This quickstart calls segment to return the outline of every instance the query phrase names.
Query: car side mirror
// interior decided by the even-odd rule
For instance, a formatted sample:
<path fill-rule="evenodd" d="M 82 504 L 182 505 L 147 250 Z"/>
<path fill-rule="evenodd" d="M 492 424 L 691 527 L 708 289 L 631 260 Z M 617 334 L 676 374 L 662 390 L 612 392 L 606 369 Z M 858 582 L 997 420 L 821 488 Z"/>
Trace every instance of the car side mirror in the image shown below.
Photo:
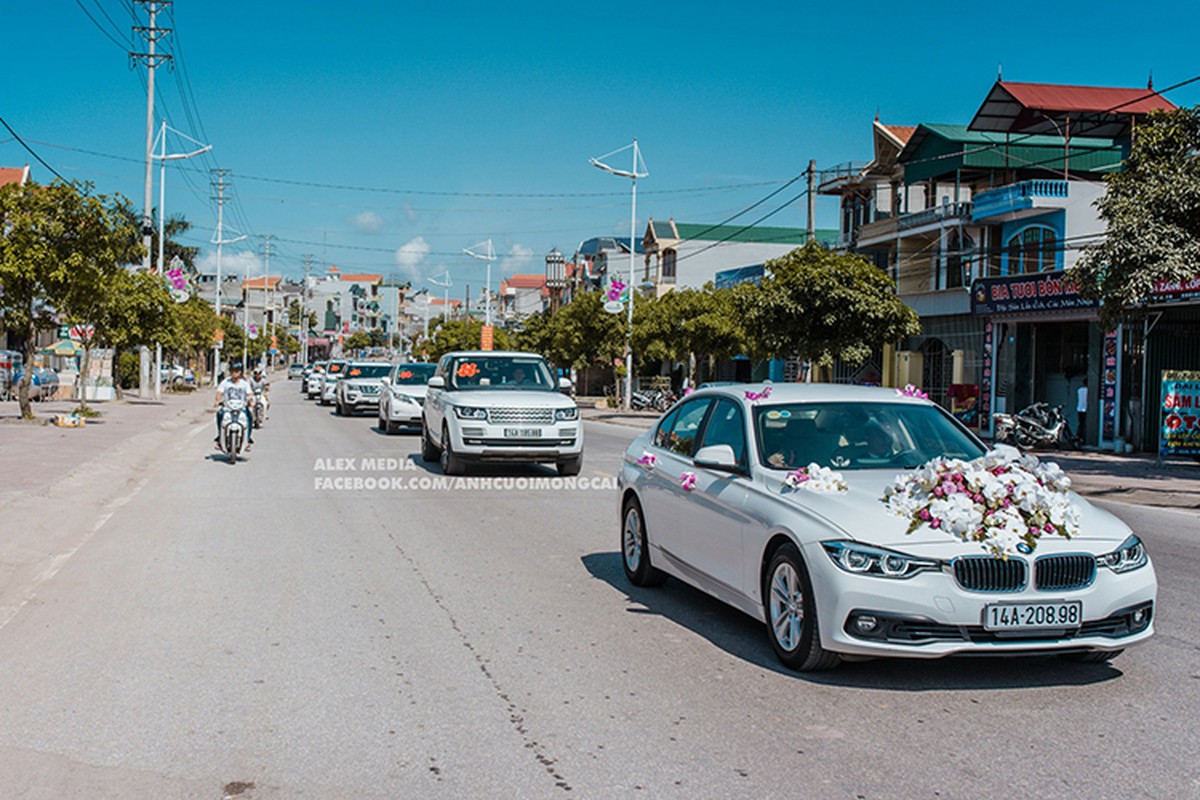
<path fill-rule="evenodd" d="M 441 389 L 445 387 L 445 379 L 441 376 L 434 376 L 428 379 L 427 384 L 428 388 Z"/>
<path fill-rule="evenodd" d="M 703 447 L 695 454 L 693 460 L 697 466 L 718 471 L 733 472 L 740 472 L 741 468 L 732 447 L 726 444 L 720 444 Z"/>
<path fill-rule="evenodd" d="M 563 377 L 559 378 L 558 385 L 559 390 L 564 393 L 569 393 L 573 390 L 574 386 L 573 382 L 568 378 Z"/>

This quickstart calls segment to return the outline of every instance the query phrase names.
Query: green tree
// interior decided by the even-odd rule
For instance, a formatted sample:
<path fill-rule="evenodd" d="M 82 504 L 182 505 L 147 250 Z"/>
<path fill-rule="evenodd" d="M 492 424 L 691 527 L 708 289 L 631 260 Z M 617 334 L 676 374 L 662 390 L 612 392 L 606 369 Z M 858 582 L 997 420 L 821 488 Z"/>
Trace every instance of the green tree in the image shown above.
<path fill-rule="evenodd" d="M 1088 247 L 1070 273 L 1083 295 L 1101 301 L 1100 316 L 1108 326 L 1137 315 L 1159 281 L 1187 281 L 1200 274 L 1200 106 L 1165 112 L 1153 112 L 1146 123 L 1138 125 L 1130 156 L 1126 160 L 1122 171 L 1106 176 L 1107 192 L 1097 203 L 1100 217 L 1109 224 L 1105 241 Z"/>
<path fill-rule="evenodd" d="M 123 269 L 111 279 L 104 294 L 91 311 L 91 321 L 95 328 L 95 341 L 101 345 L 113 348 L 116 353 L 170 339 L 176 328 L 177 305 L 171 298 L 161 277 L 152 272 L 136 272 Z M 117 380 L 117 360 L 114 359 L 114 385 L 119 389 L 122 383 Z"/>
<path fill-rule="evenodd" d="M 419 354 L 423 349 L 428 351 L 430 361 L 435 361 L 448 352 L 463 350 L 478 350 L 481 344 L 482 322 L 471 319 L 444 320 L 431 334 L 430 339 L 414 346 L 414 352 Z M 512 348 L 507 332 L 499 327 L 493 330 L 493 350 L 506 350 Z"/>
<path fill-rule="evenodd" d="M 6 326 L 24 335 L 25 364 L 32 367 L 38 332 L 55 326 L 59 316 L 81 320 L 94 315 L 96 298 L 113 294 L 112 279 L 125 273 L 121 266 L 135 260 L 143 252 L 135 229 L 126 222 L 127 203 L 122 199 L 89 194 L 90 186 L 56 182 L 46 186 L 33 183 L 0 187 L 0 214 L 5 230 L 0 239 L 0 305 Z M 17 390 L 22 417 L 32 418 L 29 391 L 32 370 L 27 368 Z"/>
<path fill-rule="evenodd" d="M 885 273 L 859 256 L 835 254 L 812 242 L 764 265 L 767 273 L 759 287 L 742 286 L 734 299 L 743 320 L 751 351 L 758 355 L 781 357 L 795 355 L 816 365 L 829 366 L 838 358 L 852 364 L 863 363 L 877 347 L 920 332 L 919 317 L 894 294 L 892 283 Z"/>
<path fill-rule="evenodd" d="M 372 346 L 372 341 L 370 335 L 364 331 L 356 331 L 345 339 L 343 343 L 344 348 L 348 351 L 360 351 Z"/>
<path fill-rule="evenodd" d="M 598 292 L 587 292 L 576 296 L 571 303 L 559 310 L 553 318 L 553 351 L 562 361 L 558 366 L 579 368 L 600 365 L 612 368 L 613 360 L 621 357 L 625 350 L 626 317 L 624 313 L 611 314 L 603 310 L 604 297 Z"/>
<path fill-rule="evenodd" d="M 694 385 L 697 381 L 697 368 L 700 357 L 711 359 L 732 357 L 746 351 L 746 336 L 734 299 L 734 291 L 726 289 L 716 290 L 711 283 L 701 289 L 677 289 L 654 301 L 641 301 L 635 307 L 634 334 L 634 348 L 641 358 L 688 362 L 688 380 Z"/>

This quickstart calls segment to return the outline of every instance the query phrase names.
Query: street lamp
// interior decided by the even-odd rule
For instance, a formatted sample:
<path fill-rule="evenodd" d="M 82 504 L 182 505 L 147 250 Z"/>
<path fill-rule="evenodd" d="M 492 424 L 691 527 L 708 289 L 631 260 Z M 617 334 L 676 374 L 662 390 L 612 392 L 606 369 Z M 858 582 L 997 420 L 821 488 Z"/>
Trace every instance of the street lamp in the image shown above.
<path fill-rule="evenodd" d="M 563 255 L 557 248 L 553 248 L 545 257 L 545 283 L 550 297 L 551 313 L 555 313 L 560 303 L 562 292 L 566 285 L 565 272 L 565 260 Z"/>
<path fill-rule="evenodd" d="M 602 156 L 589 159 L 589 163 L 597 168 L 618 176 L 631 178 L 632 188 L 630 246 L 629 291 L 625 355 L 626 369 L 625 392 L 623 406 L 629 411 L 632 386 L 633 361 L 632 340 L 633 313 L 635 288 L 636 188 L 636 182 L 639 177 L 648 177 L 648 172 L 640 154 L 636 137 L 631 144 Z M 618 169 L 606 164 L 603 159 L 632 148 L 632 170 Z M 639 172 L 639 164 L 643 171 Z"/>
<path fill-rule="evenodd" d="M 496 258 L 493 248 L 493 243 L 491 237 L 485 242 L 481 242 L 469 248 L 465 248 L 463 252 L 473 257 L 487 262 L 486 281 L 486 289 L 485 294 L 486 298 L 485 323 L 488 327 L 492 325 L 491 264 Z M 474 252 L 475 249 L 487 244 L 485 253 Z"/>
<path fill-rule="evenodd" d="M 160 162 L 159 233 L 157 271 L 160 279 L 164 272 L 165 212 L 165 166 L 167 161 L 188 159 L 212 150 L 211 145 L 206 145 L 168 126 L 164 120 L 161 124 L 158 140 L 159 154 L 154 154 L 152 145 L 150 156 Z M 166 135 L 168 130 L 200 147 L 188 153 L 166 153 Z M 154 373 L 154 396 L 156 400 L 161 398 L 162 362 L 162 343 L 156 343 Z"/>
<path fill-rule="evenodd" d="M 435 285 L 443 287 L 444 293 L 443 320 L 447 322 L 450 318 L 449 311 L 449 289 L 452 285 L 450 275 L 446 270 L 443 282 L 430 277 L 429 282 Z"/>

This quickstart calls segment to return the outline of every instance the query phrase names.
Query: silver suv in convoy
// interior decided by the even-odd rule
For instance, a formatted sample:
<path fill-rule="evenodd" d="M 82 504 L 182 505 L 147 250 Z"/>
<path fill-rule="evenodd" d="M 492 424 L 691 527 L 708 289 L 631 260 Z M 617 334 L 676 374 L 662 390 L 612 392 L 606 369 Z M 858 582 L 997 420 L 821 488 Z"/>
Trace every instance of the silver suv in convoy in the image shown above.
<path fill-rule="evenodd" d="M 392 365 L 387 362 L 352 362 L 346 365 L 341 379 L 336 382 L 335 397 L 335 406 L 339 416 L 350 416 L 360 410 L 377 410 L 383 381 L 392 372 Z"/>
<path fill-rule="evenodd" d="M 439 460 L 445 474 L 462 474 L 470 462 L 535 462 L 556 464 L 560 476 L 578 475 L 582 465 L 584 432 L 576 402 L 564 393 L 573 386 L 568 379 L 556 379 L 540 355 L 507 351 L 461 351 L 444 355 L 429 381 L 422 417 L 422 458 L 427 461 Z"/>

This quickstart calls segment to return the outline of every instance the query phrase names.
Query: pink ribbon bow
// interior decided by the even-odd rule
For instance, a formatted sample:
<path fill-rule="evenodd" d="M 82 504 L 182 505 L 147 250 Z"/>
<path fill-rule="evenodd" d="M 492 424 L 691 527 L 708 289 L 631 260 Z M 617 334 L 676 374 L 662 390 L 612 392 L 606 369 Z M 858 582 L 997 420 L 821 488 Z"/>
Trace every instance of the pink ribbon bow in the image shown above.
<path fill-rule="evenodd" d="M 686 491 L 690 491 L 694 490 L 697 481 L 696 476 L 693 472 L 683 472 L 680 477 L 681 487 Z"/>

